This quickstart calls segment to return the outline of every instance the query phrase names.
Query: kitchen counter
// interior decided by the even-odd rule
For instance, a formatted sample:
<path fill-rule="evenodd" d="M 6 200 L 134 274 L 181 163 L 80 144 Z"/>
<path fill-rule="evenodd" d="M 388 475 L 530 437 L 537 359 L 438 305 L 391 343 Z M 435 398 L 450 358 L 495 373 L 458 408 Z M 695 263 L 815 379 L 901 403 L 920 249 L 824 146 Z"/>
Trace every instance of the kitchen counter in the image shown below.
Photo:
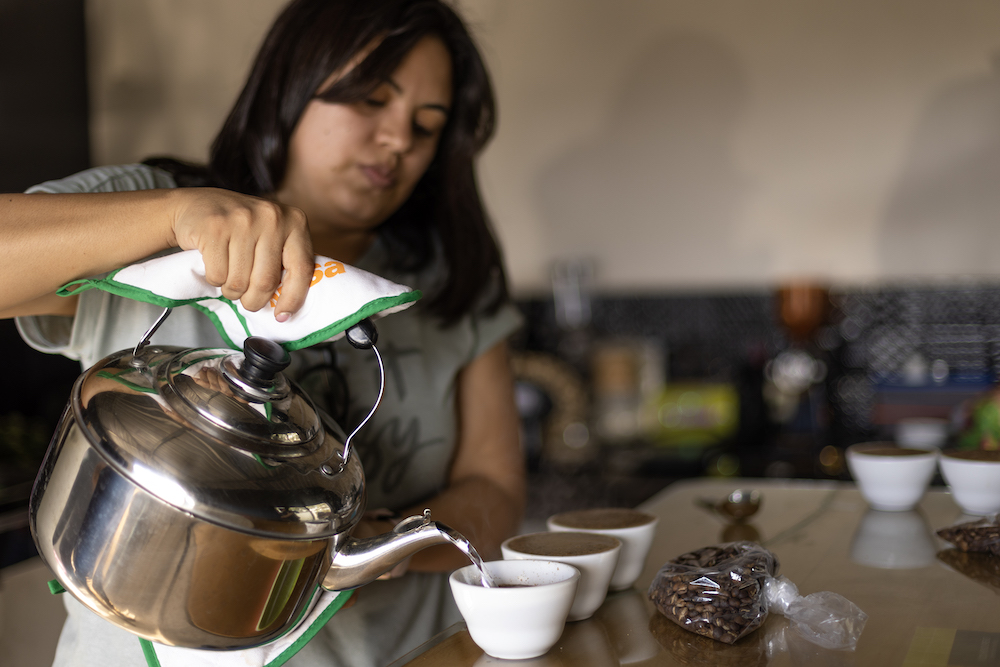
<path fill-rule="evenodd" d="M 932 532 L 964 518 L 947 491 L 932 489 L 913 512 L 891 513 L 870 511 L 852 483 L 830 481 L 699 479 L 675 482 L 639 507 L 660 517 L 657 534 L 643 574 L 632 590 L 611 594 L 592 619 L 568 624 L 558 644 L 540 658 L 512 663 L 520 667 L 644 665 L 649 666 L 699 664 L 724 665 L 873 665 L 935 666 L 1000 664 L 1000 558 L 985 556 L 962 557 Z M 730 646 L 685 631 L 658 613 L 645 594 L 661 564 L 679 555 L 714 543 L 755 538 L 774 552 L 780 562 L 779 572 L 796 584 L 801 595 L 827 590 L 841 594 L 869 615 L 855 652 L 828 650 L 803 640 L 782 616 L 772 613 L 760 628 Z M 472 641 L 463 624 L 457 624 L 397 662 L 392 667 L 482 666 L 508 663 L 485 655 Z M 694 503 L 697 498 L 719 499 L 738 487 L 759 489 L 763 495 L 762 510 L 745 525 L 731 525 Z"/>

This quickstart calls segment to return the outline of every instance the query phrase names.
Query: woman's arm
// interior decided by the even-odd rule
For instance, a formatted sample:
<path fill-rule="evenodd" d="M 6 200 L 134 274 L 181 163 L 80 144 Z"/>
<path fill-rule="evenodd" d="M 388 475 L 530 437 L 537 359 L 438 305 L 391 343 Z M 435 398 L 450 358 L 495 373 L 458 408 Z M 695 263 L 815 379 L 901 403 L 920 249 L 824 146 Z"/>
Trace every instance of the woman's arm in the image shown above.
<path fill-rule="evenodd" d="M 426 502 L 412 508 L 405 515 L 420 514 L 424 508 L 430 508 L 433 519 L 443 522 L 468 538 L 485 561 L 500 558 L 500 542 L 516 533 L 522 522 L 526 498 L 525 470 L 519 435 L 519 418 L 514 401 L 513 380 L 506 343 L 499 343 L 469 364 L 459 375 L 457 391 L 458 443 L 445 491 Z M 409 569 L 416 571 L 447 571 L 469 564 L 469 560 L 454 547 L 444 546 L 422 550 L 411 558 Z"/>
<path fill-rule="evenodd" d="M 283 268 L 288 270 L 276 312 L 293 312 L 302 306 L 313 268 L 313 253 L 304 214 L 297 209 L 258 198 L 213 188 L 189 188 L 108 193 L 36 194 L 0 194 L 0 318 L 40 314 L 72 314 L 76 305 L 53 295 L 56 289 L 67 282 L 117 269 L 169 248 L 198 249 L 205 259 L 207 279 L 231 299 L 239 299 L 248 310 L 263 308 L 281 281 Z"/>

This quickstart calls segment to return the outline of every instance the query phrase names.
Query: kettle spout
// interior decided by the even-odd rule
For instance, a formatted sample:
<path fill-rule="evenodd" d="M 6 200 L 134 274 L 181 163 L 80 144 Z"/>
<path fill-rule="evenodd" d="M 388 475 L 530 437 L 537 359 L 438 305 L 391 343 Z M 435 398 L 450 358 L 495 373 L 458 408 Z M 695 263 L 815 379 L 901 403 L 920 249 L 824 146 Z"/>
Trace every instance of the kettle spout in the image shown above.
<path fill-rule="evenodd" d="M 422 516 L 411 516 L 399 522 L 392 532 L 363 539 L 348 537 L 332 555 L 330 568 L 321 585 L 325 589 L 333 591 L 357 588 L 373 581 L 416 552 L 428 547 L 443 544 L 452 544 L 468 555 L 472 562 L 481 562 L 478 554 L 467 539 L 455 530 L 442 523 L 431 520 L 430 510 L 425 510 Z"/>

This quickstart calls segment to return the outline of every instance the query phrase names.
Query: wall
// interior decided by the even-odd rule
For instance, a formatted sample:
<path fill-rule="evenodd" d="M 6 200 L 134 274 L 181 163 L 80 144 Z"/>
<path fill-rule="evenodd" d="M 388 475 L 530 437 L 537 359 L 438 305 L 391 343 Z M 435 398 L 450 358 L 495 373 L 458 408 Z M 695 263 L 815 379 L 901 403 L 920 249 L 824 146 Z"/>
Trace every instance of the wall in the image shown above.
<path fill-rule="evenodd" d="M 0 0 L 0 157 L 0 192 L 19 192 L 40 181 L 87 167 L 90 161 L 88 133 L 88 106 L 85 53 L 84 0 Z"/>
<path fill-rule="evenodd" d="M 140 160 L 153 154 L 168 154 L 194 160 L 204 160 L 210 143 L 238 94 L 260 40 L 284 0 L 87 0 L 93 151 L 95 164 L 112 164 Z"/>
<path fill-rule="evenodd" d="M 909 280 L 994 279 L 1000 264 L 998 236 L 1000 157 L 1000 5 L 992 0 L 708 0 L 668 3 L 661 0 L 461 0 L 493 70 L 500 103 L 500 132 L 482 160 L 482 183 L 506 251 L 513 284 L 522 295 L 546 289 L 554 260 L 594 258 L 597 289 L 608 291 L 714 290 L 766 286 L 791 277 L 814 276 L 845 284 Z M 131 160 L 160 151 L 199 159 L 234 97 L 260 35 L 281 3 L 276 0 L 89 0 L 94 155 L 98 163 Z"/>

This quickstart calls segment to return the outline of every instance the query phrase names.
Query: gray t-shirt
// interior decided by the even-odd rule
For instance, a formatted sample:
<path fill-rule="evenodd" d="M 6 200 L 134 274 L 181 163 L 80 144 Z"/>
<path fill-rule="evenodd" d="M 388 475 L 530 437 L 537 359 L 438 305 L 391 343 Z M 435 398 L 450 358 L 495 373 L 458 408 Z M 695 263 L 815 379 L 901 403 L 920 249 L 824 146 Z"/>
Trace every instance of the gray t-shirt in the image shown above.
<path fill-rule="evenodd" d="M 376 321 L 379 349 L 386 365 L 385 394 L 378 410 L 353 441 L 365 469 L 369 508 L 403 509 L 435 494 L 445 486 L 456 439 L 455 389 L 458 372 L 469 362 L 511 334 L 521 323 L 520 315 L 509 303 L 493 314 L 471 314 L 445 330 L 419 304 Z M 459 619 L 443 575 L 409 574 L 401 579 L 371 584 L 360 591 L 358 604 L 337 614 L 318 637 L 287 665 L 298 667 L 317 665 L 383 665 Z M 85 369 L 112 352 L 134 347 L 163 309 L 91 289 L 81 294 L 76 318 L 45 316 L 18 318 L 18 328 L 29 345 L 44 352 L 59 353 L 80 361 Z M 288 372 L 319 405 L 340 421 L 348 433 L 370 412 L 379 391 L 378 368 L 373 351 L 355 349 L 343 340 L 295 352 Z M 142 664 L 137 640 L 71 601 L 66 602 L 71 614 L 60 642 L 56 665 L 91 665 L 84 656 L 93 652 L 94 665 Z M 28 192 L 107 192 L 176 187 L 168 172 L 142 165 L 94 168 L 63 180 L 44 183 Z M 175 308 L 151 341 L 188 347 L 225 347 L 209 318 L 191 307 Z M 439 266 L 411 274 L 389 270 L 383 245 L 377 241 L 356 266 L 401 284 L 428 292 L 442 279 Z M 107 652 L 117 646 L 128 653 Z"/>

